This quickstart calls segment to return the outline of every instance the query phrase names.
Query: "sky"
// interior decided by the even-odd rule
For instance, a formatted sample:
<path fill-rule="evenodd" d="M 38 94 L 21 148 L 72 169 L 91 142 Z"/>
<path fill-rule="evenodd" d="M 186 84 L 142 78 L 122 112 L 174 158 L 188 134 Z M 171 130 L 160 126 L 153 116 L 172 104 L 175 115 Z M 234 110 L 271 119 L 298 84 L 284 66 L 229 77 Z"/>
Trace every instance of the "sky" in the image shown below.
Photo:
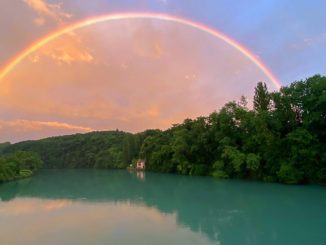
<path fill-rule="evenodd" d="M 265 81 L 271 91 L 279 89 L 268 74 L 253 62 L 253 58 L 271 72 L 282 85 L 287 85 L 296 80 L 304 79 L 315 74 L 326 75 L 326 27 L 323 15 L 326 8 L 326 1 L 256 0 L 233 1 L 211 0 L 91 0 L 0 0 L 0 74 L 25 50 L 49 34 L 86 19 L 125 13 L 149 13 L 175 17 L 183 23 L 155 18 L 128 18 L 112 21 L 104 21 L 70 31 L 38 47 L 13 65 L 0 80 L 0 142 L 15 142 L 52 136 L 93 131 L 118 129 L 133 132 L 138 132 L 148 128 L 166 129 L 175 123 L 180 123 L 183 119 L 206 115 L 222 107 L 226 102 L 239 99 L 241 95 L 245 95 L 250 103 L 255 84 L 260 81 Z M 220 36 L 227 36 L 231 41 L 248 50 L 251 58 Z M 216 30 L 220 37 L 212 35 Z M 197 23 L 195 28 L 191 23 Z"/>

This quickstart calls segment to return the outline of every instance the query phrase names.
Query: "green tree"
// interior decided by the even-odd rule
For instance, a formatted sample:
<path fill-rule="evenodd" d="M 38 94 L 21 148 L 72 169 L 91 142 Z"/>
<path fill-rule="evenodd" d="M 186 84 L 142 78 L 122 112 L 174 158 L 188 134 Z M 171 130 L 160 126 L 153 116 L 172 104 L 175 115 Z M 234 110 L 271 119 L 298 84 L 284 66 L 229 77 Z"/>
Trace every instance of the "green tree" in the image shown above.
<path fill-rule="evenodd" d="M 268 111 L 270 106 L 270 95 L 267 88 L 266 83 L 260 82 L 259 82 L 256 87 L 255 89 L 254 100 L 254 107 L 255 111 L 261 112 L 262 111 Z"/>

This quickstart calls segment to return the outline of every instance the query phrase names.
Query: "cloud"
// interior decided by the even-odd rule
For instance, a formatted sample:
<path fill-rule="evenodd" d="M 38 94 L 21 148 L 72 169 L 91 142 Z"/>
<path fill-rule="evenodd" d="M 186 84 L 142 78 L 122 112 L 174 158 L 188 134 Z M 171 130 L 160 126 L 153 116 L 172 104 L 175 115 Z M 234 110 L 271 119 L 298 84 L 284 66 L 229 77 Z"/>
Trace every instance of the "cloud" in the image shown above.
<path fill-rule="evenodd" d="M 143 28 L 139 28 L 134 31 L 132 35 L 132 38 L 133 52 L 138 55 L 146 58 L 157 59 L 161 58 L 164 54 L 164 50 L 162 44 L 162 33 L 149 23 L 143 23 Z"/>
<path fill-rule="evenodd" d="M 321 44 L 326 42 L 326 33 L 324 33 L 317 36 L 312 37 L 308 37 L 302 38 L 304 39 L 299 42 L 295 43 L 291 45 L 291 48 L 296 49 L 302 49 L 307 47 L 311 47 L 312 46 Z"/>
<path fill-rule="evenodd" d="M 159 0 L 157 1 L 165 5 L 168 3 L 168 0 Z"/>
<path fill-rule="evenodd" d="M 50 43 L 43 47 L 37 52 L 30 55 L 29 58 L 33 63 L 37 63 L 41 62 L 41 59 L 46 57 L 51 59 L 61 66 L 64 63 L 69 65 L 75 62 L 83 62 L 87 63 L 96 62 L 96 61 L 92 54 L 90 49 L 84 44 L 82 40 L 76 33 L 70 33 L 52 43 Z"/>
<path fill-rule="evenodd" d="M 35 121 L 25 120 L 19 119 L 21 120 L 14 120 L 10 121 L 0 120 L 0 136 L 1 134 L 0 142 L 4 142 L 9 141 L 13 142 L 30 139 L 38 139 L 51 136 L 68 134 L 79 133 L 83 133 L 87 132 L 94 131 L 94 129 L 87 127 L 79 126 L 66 123 L 55 122 L 39 121 Z"/>
<path fill-rule="evenodd" d="M 45 19 L 41 17 L 38 17 L 33 20 L 33 21 L 35 25 L 39 26 L 43 26 L 45 23 Z"/>
<path fill-rule="evenodd" d="M 32 9 L 36 12 L 38 13 L 39 17 L 38 17 L 34 19 L 34 23 L 39 26 L 43 25 L 45 23 L 45 19 L 42 17 L 49 17 L 56 21 L 56 22 L 61 24 L 62 23 L 66 20 L 72 17 L 72 15 L 64 11 L 61 6 L 63 4 L 50 4 L 48 3 L 44 0 L 24 0 L 25 3 Z"/>
<path fill-rule="evenodd" d="M 21 131 L 22 132 L 30 130 L 39 130 L 43 127 L 51 127 L 60 129 L 71 130 L 75 130 L 85 132 L 94 131 L 94 129 L 87 127 L 78 126 L 65 123 L 55 122 L 34 121 L 24 120 L 20 120 L 8 121 L 0 120 L 0 129 L 2 129 L 6 127 L 17 127 L 17 131 Z"/>
<path fill-rule="evenodd" d="M 78 52 L 68 52 L 64 50 L 57 49 L 56 51 L 48 53 L 48 56 L 60 63 L 72 64 L 72 63 L 77 61 L 84 62 L 89 62 L 93 61 L 94 58 L 93 57 L 90 53 L 84 51 Z"/>

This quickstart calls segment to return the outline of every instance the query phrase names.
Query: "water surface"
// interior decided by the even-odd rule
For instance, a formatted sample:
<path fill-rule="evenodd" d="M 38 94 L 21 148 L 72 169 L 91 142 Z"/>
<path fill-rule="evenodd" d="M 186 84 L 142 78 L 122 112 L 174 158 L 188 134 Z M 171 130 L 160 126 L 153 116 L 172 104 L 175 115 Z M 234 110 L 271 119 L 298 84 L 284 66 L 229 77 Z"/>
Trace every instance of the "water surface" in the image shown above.
<path fill-rule="evenodd" d="M 223 245 L 248 244 L 284 244 L 288 245 L 309 244 L 326 244 L 326 186 L 291 186 L 230 180 L 226 181 L 205 177 L 193 177 L 147 173 L 132 173 L 116 170 L 45 170 L 31 178 L 0 185 L 0 244 L 12 245 L 19 244 L 79 244 L 175 244 L 179 245 L 202 244 L 219 244 Z"/>

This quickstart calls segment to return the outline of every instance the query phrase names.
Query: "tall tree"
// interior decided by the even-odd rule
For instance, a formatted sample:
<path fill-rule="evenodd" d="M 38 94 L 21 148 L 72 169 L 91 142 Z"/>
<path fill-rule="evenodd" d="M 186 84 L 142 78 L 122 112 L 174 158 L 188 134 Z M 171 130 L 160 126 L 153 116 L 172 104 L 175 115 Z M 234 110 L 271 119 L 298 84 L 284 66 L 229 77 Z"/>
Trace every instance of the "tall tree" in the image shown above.
<path fill-rule="evenodd" d="M 270 106 L 270 95 L 267 88 L 266 83 L 262 82 L 259 82 L 256 87 L 255 89 L 254 102 L 254 107 L 255 111 L 261 112 L 262 111 L 268 111 Z"/>

